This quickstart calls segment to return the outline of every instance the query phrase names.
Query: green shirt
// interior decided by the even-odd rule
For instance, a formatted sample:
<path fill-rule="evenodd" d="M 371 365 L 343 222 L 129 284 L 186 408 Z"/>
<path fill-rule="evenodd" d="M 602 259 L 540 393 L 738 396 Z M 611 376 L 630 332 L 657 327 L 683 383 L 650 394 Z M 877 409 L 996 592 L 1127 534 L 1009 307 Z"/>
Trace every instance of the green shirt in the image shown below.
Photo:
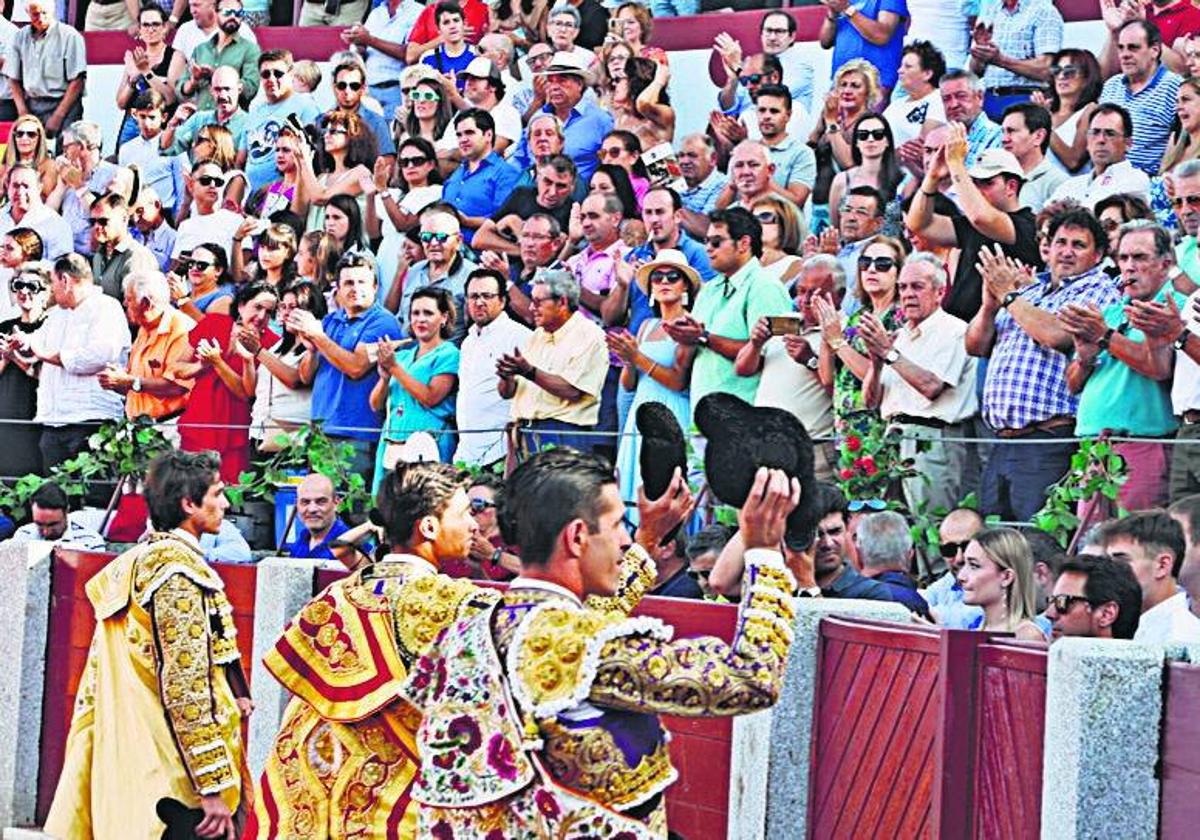
<path fill-rule="evenodd" d="M 764 272 L 757 258 L 753 258 L 729 278 L 716 277 L 703 285 L 690 314 L 711 334 L 734 340 L 748 340 L 752 327 L 763 316 L 788 314 L 793 309 L 783 283 Z M 693 365 L 690 392 L 693 411 L 702 397 L 716 391 L 733 394 L 753 404 L 760 378 L 759 374 L 743 377 L 736 374 L 733 362 L 712 349 L 698 346 Z"/>
<path fill-rule="evenodd" d="M 1096 365 L 1080 394 L 1075 432 L 1077 436 L 1093 436 L 1106 429 L 1137 435 L 1160 436 L 1177 429 L 1170 398 L 1170 380 L 1156 381 L 1136 372 L 1130 367 L 1111 356 L 1109 352 L 1103 350 L 1096 359 Z M 1125 296 L 1120 302 L 1106 307 L 1102 312 L 1108 326 L 1118 329 L 1129 341 L 1144 342 L 1144 334 L 1127 323 L 1124 309 L 1131 301 Z M 1175 292 L 1169 280 L 1152 299 L 1156 302 L 1165 303 L 1167 294 L 1172 294 L 1179 309 L 1184 310 L 1186 297 Z"/>
<path fill-rule="evenodd" d="M 1177 265 L 1190 276 L 1200 277 L 1200 255 L 1197 248 L 1197 237 L 1185 235 L 1176 247 L 1175 252 Z"/>
<path fill-rule="evenodd" d="M 258 45 L 235 34 L 229 44 L 219 51 L 217 45 L 222 33 L 217 31 L 211 38 L 201 42 L 195 49 L 185 72 L 176 85 L 181 99 L 190 99 L 184 94 L 185 86 L 191 78 L 191 69 L 194 63 L 214 67 L 226 66 L 238 71 L 242 86 L 240 101 L 244 105 L 253 99 L 258 90 L 259 82 L 258 62 L 261 51 Z M 199 109 L 213 109 L 215 104 L 210 87 L 210 80 L 205 80 L 190 98 Z"/>

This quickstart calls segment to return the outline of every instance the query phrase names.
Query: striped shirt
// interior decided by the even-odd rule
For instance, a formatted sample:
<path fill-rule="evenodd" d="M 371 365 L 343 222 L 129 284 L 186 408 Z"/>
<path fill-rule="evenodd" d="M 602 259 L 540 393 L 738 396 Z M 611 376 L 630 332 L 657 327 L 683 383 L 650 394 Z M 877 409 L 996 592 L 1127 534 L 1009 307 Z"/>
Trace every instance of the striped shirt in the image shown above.
<path fill-rule="evenodd" d="M 1127 79 L 1122 73 L 1110 78 L 1104 83 L 1099 102 L 1104 103 L 1115 103 L 1127 109 L 1133 120 L 1133 139 L 1127 158 L 1139 169 L 1151 176 L 1158 174 L 1176 112 L 1176 101 L 1182 78 L 1161 64 L 1148 85 L 1136 93 L 1131 92 Z"/>
<path fill-rule="evenodd" d="M 1061 48 L 1064 24 L 1062 16 L 1050 0 L 1018 0 L 1016 8 L 1010 11 L 1002 0 L 989 0 L 982 5 L 978 21 L 993 25 L 992 40 L 1002 55 L 1019 60 L 1026 60 L 1057 52 Z M 1039 81 L 990 63 L 982 77 L 986 88 L 1039 85 Z"/>
<path fill-rule="evenodd" d="M 974 165 L 984 150 L 1001 147 L 1002 131 L 1000 126 L 988 118 L 987 114 L 981 111 L 967 131 L 968 152 L 965 164 L 969 168 Z"/>
<path fill-rule="evenodd" d="M 1065 375 L 1070 356 L 1038 344 L 1018 324 L 1006 309 L 996 314 L 995 326 L 996 336 L 987 370 L 983 396 L 983 417 L 993 429 L 1018 429 L 1056 417 L 1077 414 L 1078 399 L 1067 388 Z M 1102 310 L 1122 299 L 1114 281 L 1099 266 L 1052 287 L 1049 274 L 1041 274 L 1033 284 L 1022 289 L 1021 297 L 1044 311 L 1057 313 L 1068 303 L 1092 304 Z"/>

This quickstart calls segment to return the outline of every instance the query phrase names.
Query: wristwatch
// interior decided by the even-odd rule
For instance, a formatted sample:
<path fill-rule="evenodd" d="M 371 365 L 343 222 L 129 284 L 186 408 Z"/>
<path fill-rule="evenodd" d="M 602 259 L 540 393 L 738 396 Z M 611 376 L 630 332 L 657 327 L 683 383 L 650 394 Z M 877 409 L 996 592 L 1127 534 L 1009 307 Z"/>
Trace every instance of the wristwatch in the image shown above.
<path fill-rule="evenodd" d="M 697 345 L 707 348 L 709 345 L 710 335 L 708 331 L 704 330 L 696 340 Z"/>
<path fill-rule="evenodd" d="M 1103 351 L 1108 351 L 1112 336 L 1116 332 L 1115 328 L 1109 327 L 1106 331 L 1101 339 L 1097 342 L 1097 346 Z"/>
<path fill-rule="evenodd" d="M 856 16 L 860 11 L 860 10 L 856 5 L 850 4 L 843 13 L 844 17 L 849 20 Z"/>
<path fill-rule="evenodd" d="M 1177 339 L 1173 342 L 1173 346 L 1176 350 L 1185 351 L 1192 331 L 1185 329 Z"/>
<path fill-rule="evenodd" d="M 819 598 L 823 597 L 822 589 L 818 586 L 811 587 L 800 589 L 797 593 L 798 598 Z"/>
<path fill-rule="evenodd" d="M 1020 296 L 1020 292 L 1017 290 L 1012 290 L 1004 295 L 1001 302 L 1001 308 L 1006 309 Z"/>
<path fill-rule="evenodd" d="M 134 377 L 131 384 L 131 390 L 136 393 L 141 393 L 143 389 L 142 383 L 142 379 L 139 377 Z"/>
<path fill-rule="evenodd" d="M 895 363 L 900 360 L 900 353 L 894 347 L 884 356 L 883 360 L 885 364 L 890 365 Z"/>
<path fill-rule="evenodd" d="M 805 366 L 810 370 L 816 372 L 819 368 L 819 358 L 816 356 L 812 356 L 805 362 Z"/>

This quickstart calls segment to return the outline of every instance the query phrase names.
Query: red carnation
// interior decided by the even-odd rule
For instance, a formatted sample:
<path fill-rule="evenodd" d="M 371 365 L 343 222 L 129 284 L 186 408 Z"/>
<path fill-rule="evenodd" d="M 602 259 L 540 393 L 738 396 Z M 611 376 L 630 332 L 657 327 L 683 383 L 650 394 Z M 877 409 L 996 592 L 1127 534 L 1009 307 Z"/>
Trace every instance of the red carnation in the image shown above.
<path fill-rule="evenodd" d="M 852 435 L 847 437 L 845 443 L 846 449 L 850 452 L 858 452 L 862 447 L 862 440 L 857 436 Z"/>
<path fill-rule="evenodd" d="M 840 470 L 839 475 L 842 480 L 849 480 L 853 478 L 854 474 L 853 470 L 849 468 L 844 468 Z"/>

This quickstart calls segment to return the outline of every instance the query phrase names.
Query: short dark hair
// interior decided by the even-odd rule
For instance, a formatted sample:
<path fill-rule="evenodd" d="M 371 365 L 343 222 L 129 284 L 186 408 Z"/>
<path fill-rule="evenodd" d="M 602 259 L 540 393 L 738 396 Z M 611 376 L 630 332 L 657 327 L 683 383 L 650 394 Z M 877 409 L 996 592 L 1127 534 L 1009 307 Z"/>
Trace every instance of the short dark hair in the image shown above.
<path fill-rule="evenodd" d="M 1182 517 L 1187 523 L 1185 538 L 1190 535 L 1193 542 L 1200 540 L 1200 494 L 1193 494 L 1177 500 L 1168 507 L 1168 513 Z"/>
<path fill-rule="evenodd" d="M 43 509 L 68 511 L 69 507 L 68 497 L 61 487 L 52 482 L 45 482 L 33 494 L 30 499 L 31 503 Z"/>
<path fill-rule="evenodd" d="M 189 452 L 173 450 L 157 456 L 149 466 L 145 481 L 145 494 L 152 523 L 156 529 L 164 531 L 177 527 L 188 519 L 181 506 L 185 499 L 199 505 L 211 486 L 218 480 L 221 463 L 219 454 L 213 451 Z"/>
<path fill-rule="evenodd" d="M 470 119 L 474 121 L 475 125 L 481 132 L 486 133 L 491 132 L 494 143 L 495 137 L 495 122 L 493 116 L 485 110 L 478 108 L 469 108 L 458 113 L 454 119 L 454 125 L 456 128 L 464 121 Z"/>
<path fill-rule="evenodd" d="M 465 20 L 465 16 L 462 8 L 456 0 L 440 0 L 435 7 L 433 16 L 435 25 L 440 24 L 441 16 L 446 13 L 457 14 L 460 18 Z"/>
<path fill-rule="evenodd" d="M 1051 217 L 1048 232 L 1049 237 L 1052 241 L 1060 228 L 1067 227 L 1085 229 L 1091 232 L 1097 250 L 1102 253 L 1107 252 L 1109 244 L 1109 239 L 1106 231 L 1092 212 L 1082 207 L 1072 206 Z"/>
<path fill-rule="evenodd" d="M 720 553 L 732 537 L 734 531 L 730 527 L 719 523 L 713 523 L 694 534 L 686 541 L 685 552 L 689 562 L 710 552 Z"/>
<path fill-rule="evenodd" d="M 794 35 L 797 29 L 797 25 L 795 19 L 785 11 L 778 9 L 767 10 L 760 22 L 760 33 L 765 27 L 768 20 L 774 16 L 781 16 L 785 18 L 787 28 L 789 33 Z"/>
<path fill-rule="evenodd" d="M 782 83 L 784 76 L 784 72 L 782 64 L 777 56 L 768 54 L 762 54 L 763 74 L 773 73 L 777 75 Z"/>
<path fill-rule="evenodd" d="M 1053 128 L 1051 115 L 1047 109 L 1029 102 L 1021 102 L 1009 106 L 1003 111 L 1002 119 L 1014 113 L 1019 113 L 1023 118 L 1026 130 L 1032 133 L 1040 129 L 1044 131 L 1044 136 L 1040 144 L 1043 155 L 1049 147 Z"/>
<path fill-rule="evenodd" d="M 814 518 L 817 522 L 834 513 L 841 514 L 844 521 L 848 518 L 849 510 L 849 501 L 840 489 L 835 484 L 818 481 L 815 489 L 817 502 L 815 506 Z"/>
<path fill-rule="evenodd" d="M 492 278 L 497 284 L 499 293 L 502 299 L 507 300 L 507 293 L 508 281 L 504 274 L 496 269 L 484 268 L 477 268 L 468 275 L 464 288 L 464 294 L 468 291 L 473 281 L 480 278 Z"/>
<path fill-rule="evenodd" d="M 875 217 L 882 217 L 885 213 L 887 203 L 882 194 L 877 188 L 869 185 L 860 185 L 851 188 L 846 195 L 849 196 L 864 196 L 874 199 L 876 203 Z"/>
<path fill-rule="evenodd" d="M 1118 607 L 1118 615 L 1112 626 L 1113 637 L 1120 639 L 1132 639 L 1139 624 L 1142 605 L 1142 592 L 1132 569 L 1126 564 L 1103 555 L 1081 554 L 1065 558 L 1060 566 L 1059 574 L 1070 572 L 1086 575 L 1083 593 L 1089 604 L 1096 606 L 1113 601 Z"/>
<path fill-rule="evenodd" d="M 1122 106 L 1115 103 L 1107 102 L 1097 105 L 1096 107 L 1088 118 L 1087 126 L 1090 128 L 1096 117 L 1105 114 L 1116 114 L 1121 118 L 1123 130 L 1123 135 L 1127 138 L 1133 137 L 1133 120 L 1129 111 Z"/>
<path fill-rule="evenodd" d="M 903 48 L 901 58 L 905 54 L 911 53 L 916 56 L 922 69 L 931 72 L 930 83 L 936 88 L 947 69 L 943 53 L 929 41 L 923 40 L 915 40 Z"/>
<path fill-rule="evenodd" d="M 389 542 L 396 547 L 405 545 L 411 540 L 415 526 L 424 516 L 441 516 L 454 493 L 467 487 L 468 474 L 442 462 L 418 462 L 399 464 L 384 476 L 376 496 L 376 508 L 369 514 L 373 523 L 385 529 Z"/>
<path fill-rule="evenodd" d="M 1118 28 L 1114 34 L 1114 40 L 1119 37 L 1124 30 L 1130 26 L 1136 25 L 1141 27 L 1146 37 L 1148 47 L 1161 46 L 1164 44 L 1162 34 L 1160 29 L 1156 23 L 1145 18 L 1135 18 L 1125 22 Z"/>
<path fill-rule="evenodd" d="M 235 317 L 238 308 L 261 294 L 268 294 L 275 298 L 277 303 L 280 296 L 280 291 L 278 287 L 264 280 L 243 284 L 236 289 L 232 303 Z"/>
<path fill-rule="evenodd" d="M 535 164 L 535 171 L 545 167 L 549 167 L 557 174 L 568 174 L 571 178 L 576 178 L 578 173 L 577 167 L 572 159 L 562 154 L 551 155 L 539 160 Z"/>
<path fill-rule="evenodd" d="M 788 110 L 791 111 L 793 99 L 791 93 L 788 88 L 781 84 L 766 84 L 759 87 L 754 97 L 756 104 L 758 99 L 764 96 L 779 98 L 785 101 Z"/>
<path fill-rule="evenodd" d="M 1106 547 L 1110 541 L 1123 537 L 1130 539 L 1143 548 L 1155 552 L 1165 550 L 1173 555 L 1172 576 L 1177 579 L 1186 555 L 1186 542 L 1181 525 L 1164 510 L 1152 510 L 1135 513 L 1119 519 L 1111 520 L 1101 525 L 1099 532 L 1099 539 Z"/>
<path fill-rule="evenodd" d="M 751 241 L 751 251 L 754 257 L 759 257 L 762 253 L 762 225 L 746 208 L 735 207 L 722 210 L 713 211 L 709 217 L 711 225 L 724 225 L 735 242 L 744 237 L 749 237 Z"/>
<path fill-rule="evenodd" d="M 1032 561 L 1035 565 L 1039 563 L 1044 564 L 1050 571 L 1053 576 L 1057 576 L 1061 564 L 1065 558 L 1061 546 L 1048 532 L 1031 525 L 1023 525 L 1016 528 L 1026 539 L 1030 549 Z"/>
<path fill-rule="evenodd" d="M 666 192 L 670 197 L 674 211 L 678 211 L 683 208 L 682 198 L 676 190 L 669 186 L 665 185 L 651 186 L 643 196 L 643 204 L 645 197 L 654 192 Z"/>
<path fill-rule="evenodd" d="M 567 446 L 538 452 L 515 469 L 508 479 L 499 506 L 499 517 L 504 541 L 520 547 L 521 562 L 535 566 L 545 566 L 549 561 L 560 533 L 574 519 L 583 519 L 593 533 L 598 528 L 603 487 L 616 482 L 616 477 L 610 464 L 600 456 L 582 453 Z"/>

